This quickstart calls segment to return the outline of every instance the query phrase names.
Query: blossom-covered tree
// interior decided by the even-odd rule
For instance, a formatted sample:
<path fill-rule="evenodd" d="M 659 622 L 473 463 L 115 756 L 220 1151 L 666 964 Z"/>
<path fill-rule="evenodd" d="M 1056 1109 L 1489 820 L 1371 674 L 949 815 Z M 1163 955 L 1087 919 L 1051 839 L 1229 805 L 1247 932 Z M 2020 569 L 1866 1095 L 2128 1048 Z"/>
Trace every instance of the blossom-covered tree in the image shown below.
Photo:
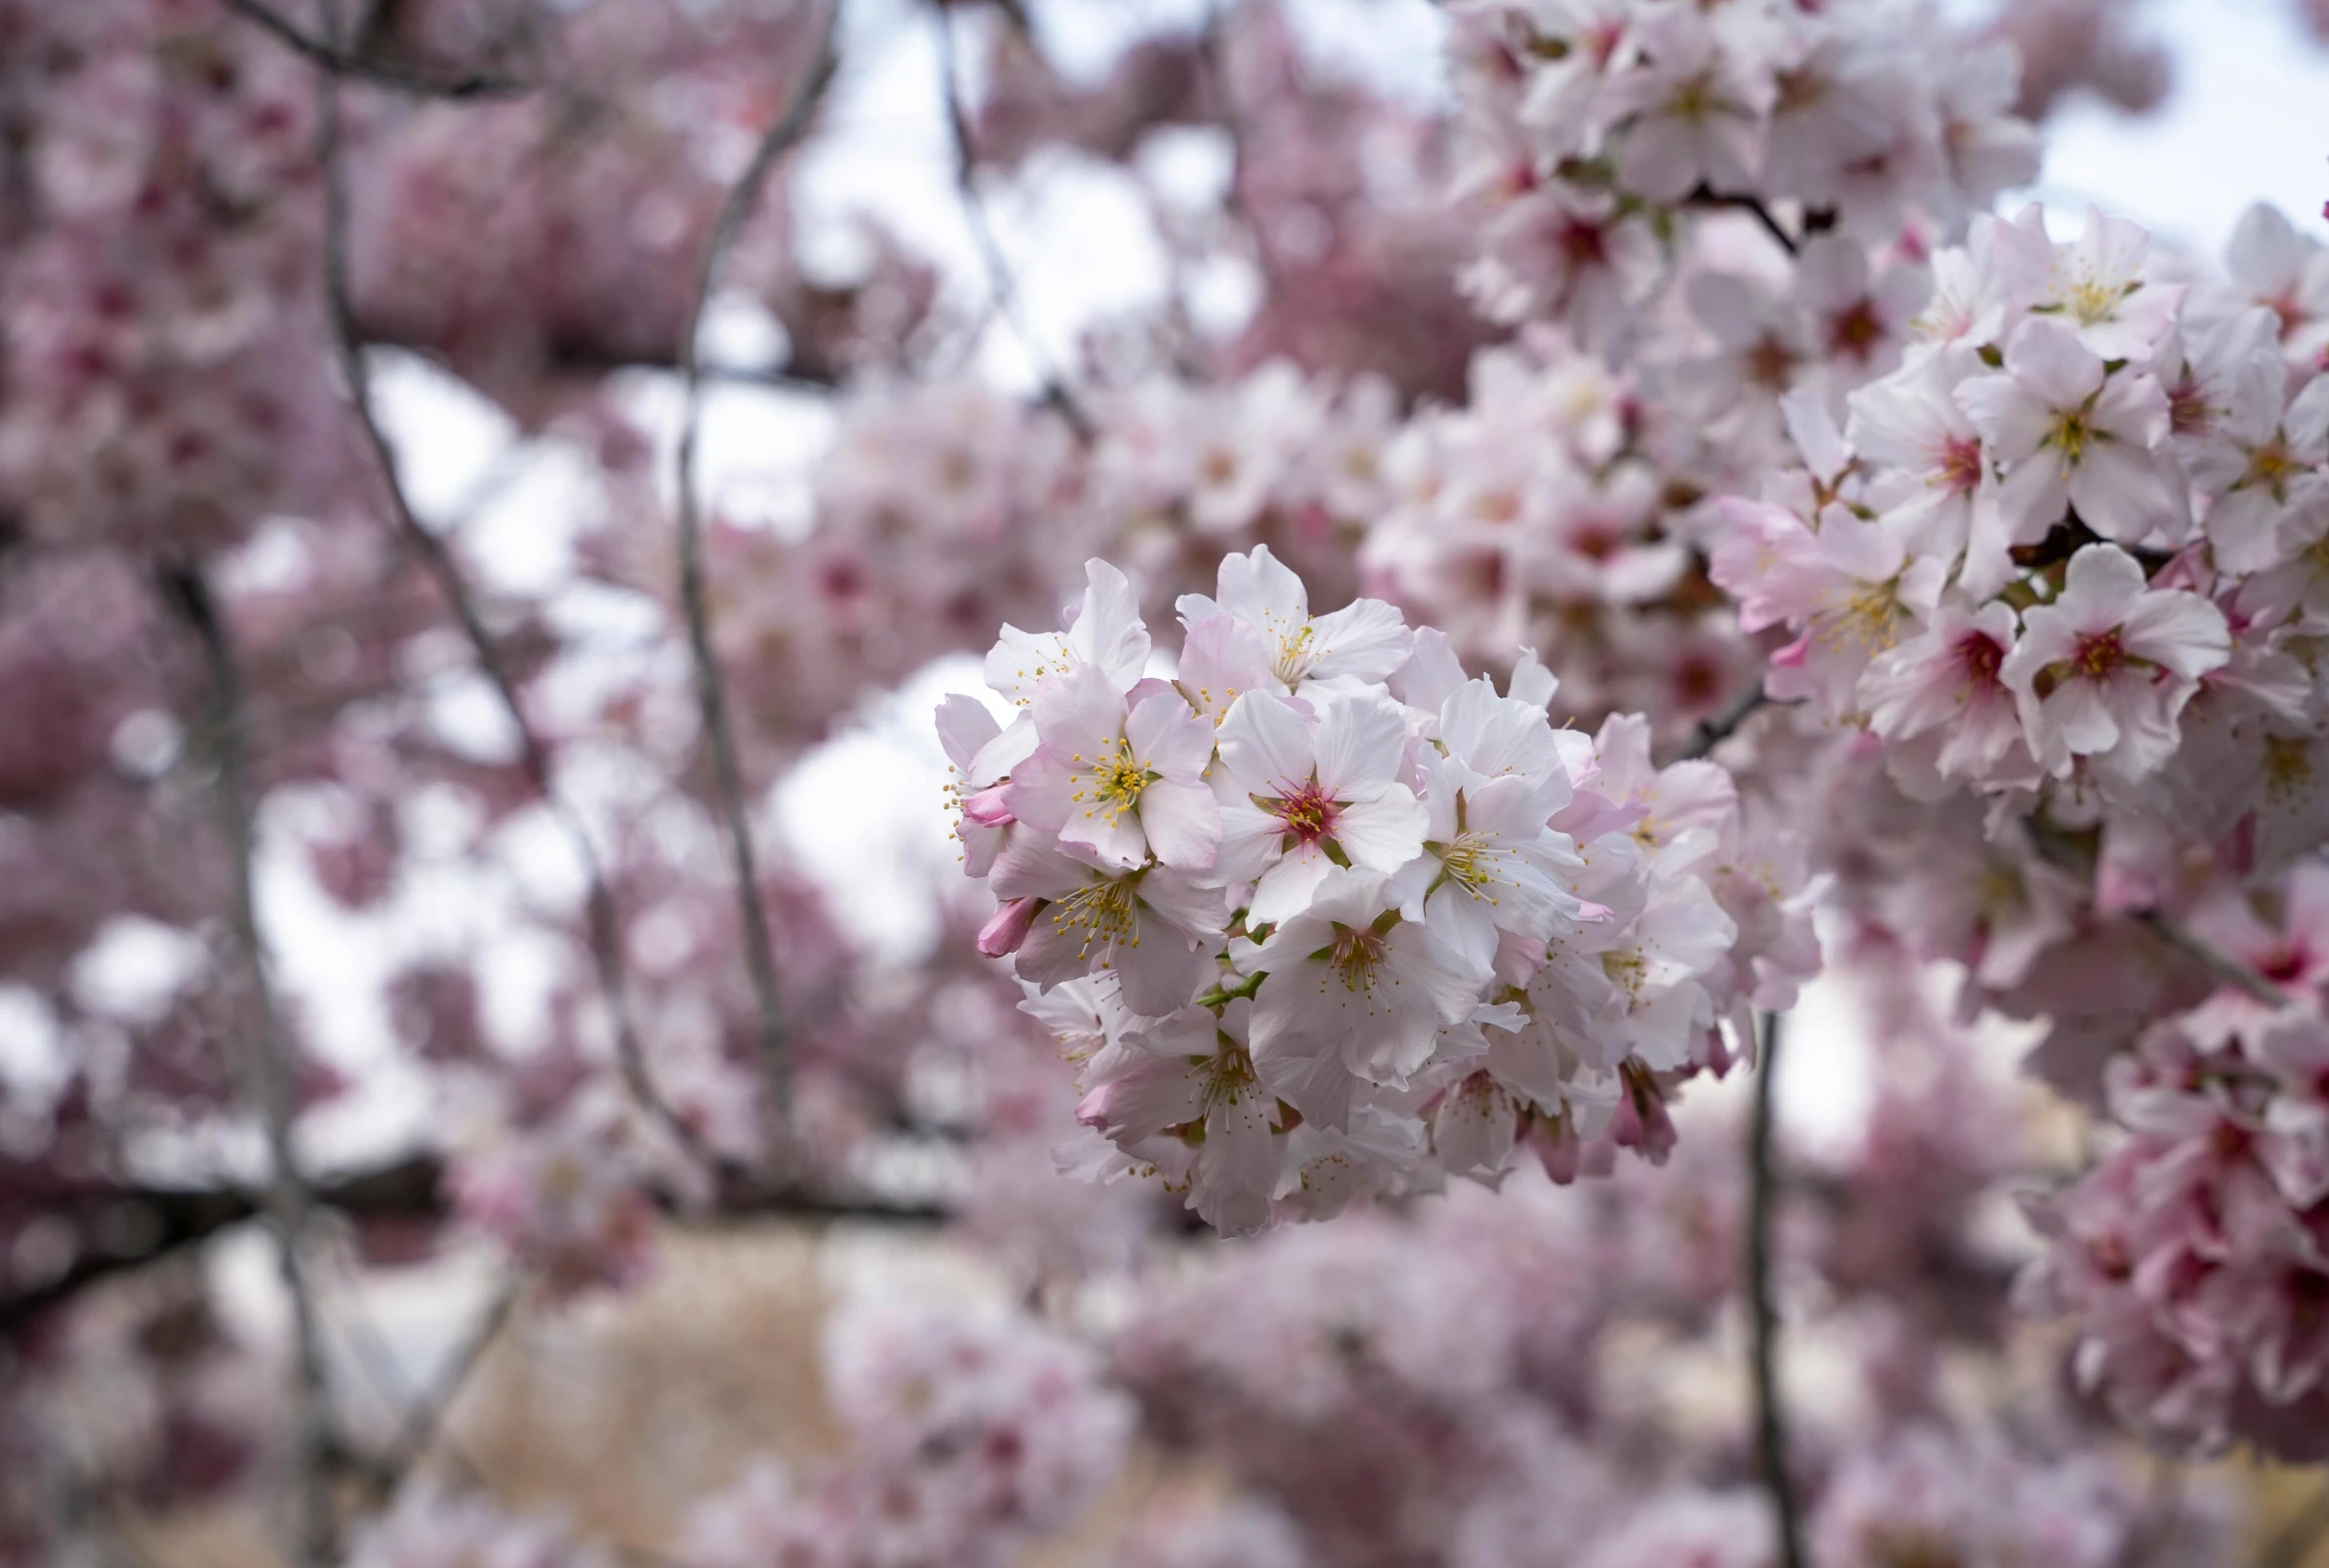
<path fill-rule="evenodd" d="M 2137 112 L 2160 102 L 2171 62 L 2108 0 L 2015 0 L 1984 17 L 1913 0 L 1455 0 L 1402 13 L 1433 40 L 1445 92 L 1403 97 L 1338 63 L 1332 34 L 1389 17 L 1250 0 L 1159 22 L 1003 0 L 0 0 L 0 1563 L 232 1550 L 299 1564 L 1131 1564 L 1420 1568 L 2133 1564 L 2297 1563 L 2328 1518 L 2210 1458 L 2319 1463 L 2329 1443 L 2329 245 L 2265 205 L 2211 259 L 2111 213 L 2032 206 L 2047 114 L 2084 93 Z M 491 1441 L 528 1348 L 683 1299 L 749 1235 L 804 1235 L 787 1288 L 830 1297 L 787 1334 L 668 1332 L 720 1391 L 611 1456 L 626 1484 L 551 1486 Z M 1037 287 L 1021 225 L 1063 184 L 1077 225 L 1156 271 L 1138 306 L 1065 313 Z M 900 853 L 865 742 L 902 691 L 942 696 L 899 757 L 960 865 Z M 934 140 L 942 215 L 878 196 L 866 145 L 908 98 Z M 1779 1061 L 1808 1082 L 1864 1081 L 1847 1136 L 1789 1137 Z M 746 1365 L 798 1356 L 814 1392 L 739 1416 Z M 428 1307 L 386 1344 L 372 1303 L 401 1287 Z"/>

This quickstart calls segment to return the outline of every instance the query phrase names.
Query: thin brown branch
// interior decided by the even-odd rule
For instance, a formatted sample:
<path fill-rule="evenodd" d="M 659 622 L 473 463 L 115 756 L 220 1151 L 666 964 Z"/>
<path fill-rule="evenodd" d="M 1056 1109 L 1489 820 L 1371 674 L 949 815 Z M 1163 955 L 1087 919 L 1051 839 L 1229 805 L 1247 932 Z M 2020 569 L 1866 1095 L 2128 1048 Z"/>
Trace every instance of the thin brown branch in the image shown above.
<path fill-rule="evenodd" d="M 609 1014 L 618 1061 L 631 1094 L 687 1148 L 701 1156 L 700 1142 L 655 1090 L 629 1008 L 627 972 L 619 917 L 609 882 L 584 821 L 554 789 L 550 753 L 527 713 L 515 674 L 482 615 L 462 568 L 446 543 L 419 520 L 400 481 L 395 453 L 377 417 L 362 339 L 353 306 L 348 254 L 349 201 L 343 152 L 339 75 L 319 72 L 318 159 L 324 183 L 323 270 L 327 311 L 351 408 L 377 465 L 396 529 L 435 582 L 516 732 L 522 774 L 562 828 L 584 873 L 587 945 Z M 328 0 L 328 32 L 337 36 L 337 0 Z"/>
<path fill-rule="evenodd" d="M 408 1411 L 396 1442 L 384 1457 L 383 1474 L 390 1493 L 434 1447 L 446 1419 L 487 1352 L 508 1323 L 523 1294 L 523 1278 L 513 1277 L 499 1288 L 479 1322 L 453 1356 L 435 1388 Z"/>
<path fill-rule="evenodd" d="M 805 136 L 838 68 L 836 40 L 841 0 L 829 0 L 816 53 L 789 108 L 764 133 L 746 170 L 728 194 L 703 252 L 693 304 L 683 326 L 680 348 L 685 397 L 676 458 L 679 588 L 693 666 L 695 692 L 711 754 L 718 804 L 728 840 L 756 1008 L 767 1095 L 770 1156 L 779 1168 L 789 1159 L 792 1098 L 791 1064 L 772 935 L 762 891 L 760 870 L 724 681 L 713 642 L 702 551 L 702 520 L 696 485 L 704 366 L 701 357 L 702 325 L 722 263 L 778 160 Z"/>
<path fill-rule="evenodd" d="M 2219 985 L 2234 989 L 2267 1007 L 2284 1007 L 2292 1000 L 2286 992 L 2231 955 L 2218 948 L 2165 912 L 2155 908 L 2136 912 L 2130 917 L 2173 952 L 2192 962 Z M 2077 845 L 2035 817 L 2029 822 L 2031 841 L 2041 857 L 2092 881 L 2097 871 L 2091 855 L 2082 855 Z"/>
<path fill-rule="evenodd" d="M 277 1240 L 279 1269 L 293 1317 L 293 1391 L 294 1562 L 320 1565 L 332 1561 L 334 1546 L 326 1457 L 332 1435 L 320 1327 L 303 1253 L 312 1200 L 299 1168 L 294 1141 L 297 1083 L 274 995 L 266 944 L 258 925 L 255 886 L 255 802 L 249 779 L 242 681 L 229 628 L 198 564 L 183 562 L 163 567 L 160 583 L 166 599 L 200 642 L 211 691 L 205 738 L 215 774 L 214 798 L 229 860 L 233 936 L 253 1009 L 253 1031 L 241 1066 L 247 1092 L 261 1111 L 270 1158 L 264 1208 Z"/>
<path fill-rule="evenodd" d="M 0 1296 L 0 1341 L 14 1338 L 47 1314 L 101 1283 L 183 1254 L 230 1230 L 266 1215 L 266 1196 L 237 1188 L 158 1188 L 119 1186 L 84 1194 L 85 1205 L 133 1215 L 150 1229 L 142 1244 L 132 1252 L 90 1252 L 61 1275 L 39 1286 Z M 816 1224 L 853 1223 L 918 1227 L 946 1223 L 952 1212 L 941 1205 L 891 1201 L 861 1194 L 832 1193 L 798 1185 L 779 1188 L 730 1182 L 717 1195 L 706 1219 L 714 1221 L 778 1219 Z M 331 1215 L 349 1222 L 384 1221 L 443 1223 L 452 1217 L 437 1159 L 423 1155 L 308 1189 L 312 1216 Z M 672 1195 L 653 1194 L 658 1207 L 670 1214 L 694 1213 Z"/>
<path fill-rule="evenodd" d="M 323 70 L 340 77 L 355 80 L 410 96 L 460 101 L 521 96 L 533 90 L 527 82 L 485 73 L 440 77 L 373 56 L 349 51 L 310 35 L 261 0 L 224 0 L 226 6 Z"/>
<path fill-rule="evenodd" d="M 1766 1014 L 1756 1076 L 1748 1149 L 1749 1178 L 1747 1240 L 1747 1275 L 1760 1479 L 1771 1505 L 1780 1568 L 1806 1568 L 1800 1511 L 1788 1465 L 1787 1423 L 1775 1364 L 1779 1327 L 1772 1286 L 1775 1204 L 1779 1183 L 1774 1148 L 1775 1080 L 1782 1035 L 1781 1013 Z"/>
<path fill-rule="evenodd" d="M 1800 254 L 1800 244 L 1777 219 L 1759 197 L 1751 195 L 1718 194 L 1702 183 L 1685 197 L 1685 205 L 1707 209 L 1722 209 L 1744 211 L 1752 217 L 1790 258 Z"/>
<path fill-rule="evenodd" d="M 1696 726 L 1689 740 L 1673 761 L 1688 761 L 1706 758 L 1718 746 L 1733 735 L 1758 710 L 1773 703 L 1762 680 L 1758 679 L 1727 708 Z"/>
<path fill-rule="evenodd" d="M 2278 1008 L 2287 1005 L 2291 999 L 2282 989 L 2164 913 L 2154 908 L 2137 914 L 2134 918 L 2165 945 L 2195 963 L 2219 985 L 2230 987 L 2265 1005 Z"/>
<path fill-rule="evenodd" d="M 1041 399 L 1060 413 L 1080 440 L 1089 443 L 1097 433 L 1095 424 L 1068 387 L 1058 367 L 1052 362 L 1024 316 L 1014 271 L 998 240 L 977 181 L 977 160 L 961 91 L 951 8 L 941 2 L 934 7 L 933 23 L 937 41 L 943 102 L 954 152 L 954 179 L 965 218 L 979 253 L 997 309 L 1045 378 Z"/>

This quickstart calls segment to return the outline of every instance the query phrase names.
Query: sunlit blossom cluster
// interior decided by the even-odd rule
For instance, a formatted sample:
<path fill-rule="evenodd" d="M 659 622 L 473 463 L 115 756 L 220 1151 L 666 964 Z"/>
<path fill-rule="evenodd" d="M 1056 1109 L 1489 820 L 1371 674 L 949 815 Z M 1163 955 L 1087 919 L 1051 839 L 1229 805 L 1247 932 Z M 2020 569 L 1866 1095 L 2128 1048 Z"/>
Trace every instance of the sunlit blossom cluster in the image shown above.
<path fill-rule="evenodd" d="M 1770 353 L 1816 354 L 1829 344 L 1865 351 L 1888 334 L 1891 314 L 1916 287 L 1903 275 L 1871 284 L 1864 245 L 1892 246 L 1914 261 L 1915 235 L 1953 227 L 2036 169 L 2035 134 L 2013 114 L 2018 64 L 2012 49 L 1970 40 L 1931 6 L 1861 3 L 1809 8 L 1776 2 L 1693 8 L 1642 0 L 1476 0 L 1461 6 L 1456 48 L 1466 99 L 1465 184 L 1495 209 L 1467 283 L 1475 301 L 1495 318 L 1558 320 L 1595 348 L 1622 344 L 1656 329 L 1655 304 L 1678 279 L 1677 258 L 1704 213 L 1754 200 L 1834 237 L 1809 243 L 1789 288 L 1772 295 L 1733 279 L 1730 301 L 1694 281 L 1691 302 L 1717 336 L 1759 337 L 1752 317 L 1767 318 Z"/>
<path fill-rule="evenodd" d="M 1798 863 L 1744 841 L 1731 779 L 1707 761 L 1654 766 L 1643 721 L 1613 718 L 1593 737 L 1550 725 L 1554 678 L 1525 657 L 1507 692 L 1465 674 L 1443 637 L 1366 598 L 1313 618 L 1302 581 L 1264 549 L 1224 560 L 1217 595 L 1181 599 L 1183 646 L 1173 679 L 1145 675 L 1152 646 L 1126 577 L 1101 561 L 1066 633 L 1007 631 L 987 659 L 988 682 L 1017 709 L 1007 729 L 973 698 L 950 698 L 938 719 L 955 767 L 967 871 L 984 879 L 1002 905 L 979 939 L 983 953 L 1011 958 L 1036 1013 L 1063 1037 L 1086 1091 L 1077 1119 L 1103 1138 L 1061 1154 L 1088 1174 L 1160 1179 L 1221 1230 L 1333 1215 L 1354 1197 L 1410 1189 L 1431 1171 L 1495 1183 L 1523 1145 L 1566 1181 L 1620 1143 L 1661 1159 L 1672 1139 L 1664 1102 L 1681 1080 L 1751 1050 L 1747 1008 L 1785 1005 L 1818 962 Z"/>

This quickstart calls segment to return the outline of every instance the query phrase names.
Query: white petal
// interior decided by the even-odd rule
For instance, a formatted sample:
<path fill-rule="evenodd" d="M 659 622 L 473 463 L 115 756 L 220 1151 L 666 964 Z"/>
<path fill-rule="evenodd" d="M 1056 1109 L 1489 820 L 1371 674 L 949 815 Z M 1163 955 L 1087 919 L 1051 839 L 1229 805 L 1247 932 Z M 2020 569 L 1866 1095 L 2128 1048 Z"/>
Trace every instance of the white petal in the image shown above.
<path fill-rule="evenodd" d="M 1271 692 L 1250 692 L 1238 699 L 1218 729 L 1221 759 L 1240 785 L 1251 792 L 1275 795 L 1289 793 L 1309 782 L 1316 769 L 1313 723 L 1286 700 Z"/>
<path fill-rule="evenodd" d="M 1164 865 L 1200 872 L 1214 868 L 1223 835 L 1221 810 L 1212 789 L 1203 784 L 1164 779 L 1149 783 L 1139 796 L 1139 823 L 1149 845 Z"/>
<path fill-rule="evenodd" d="M 1406 752 L 1407 733 L 1405 715 L 1399 705 L 1386 698 L 1370 694 L 1338 692 L 1318 704 L 1319 715 L 1315 738 L 1316 777 L 1321 787 L 1330 797 L 1348 800 L 1371 798 L 1397 775 Z"/>
<path fill-rule="evenodd" d="M 1404 784 L 1392 784 L 1373 800 L 1345 805 L 1337 816 L 1334 839 L 1354 865 L 1388 875 L 1420 854 L 1429 813 Z"/>
<path fill-rule="evenodd" d="M 1306 650 L 1311 660 L 1309 679 L 1342 677 L 1371 682 L 1384 680 L 1407 661 L 1415 639 L 1398 610 L 1382 600 L 1362 599 L 1311 622 L 1311 640 Z"/>

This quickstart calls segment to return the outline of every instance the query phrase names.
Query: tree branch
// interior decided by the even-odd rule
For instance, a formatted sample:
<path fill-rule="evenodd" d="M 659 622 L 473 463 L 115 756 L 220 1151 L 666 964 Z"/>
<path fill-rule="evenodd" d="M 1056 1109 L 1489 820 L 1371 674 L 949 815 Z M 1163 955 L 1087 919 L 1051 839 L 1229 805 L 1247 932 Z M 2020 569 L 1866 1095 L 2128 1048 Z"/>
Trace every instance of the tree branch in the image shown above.
<path fill-rule="evenodd" d="M 251 995 L 256 1023 L 244 1065 L 245 1089 L 261 1109 L 271 1163 L 264 1207 L 279 1247 L 279 1271 L 292 1308 L 294 1392 L 293 1469 L 296 1504 L 294 1562 L 323 1565 L 335 1554 L 325 1458 L 332 1438 L 320 1327 L 302 1253 L 311 1202 L 296 1157 L 293 1137 L 297 1088 L 269 974 L 269 959 L 258 924 L 254 883 L 255 821 L 245 745 L 242 683 L 229 629 L 198 565 L 184 561 L 161 569 L 163 594 L 201 644 L 210 684 L 209 747 L 216 773 L 214 796 L 230 862 L 233 935 Z"/>
<path fill-rule="evenodd" d="M 507 1324 L 523 1293 L 521 1279 L 513 1278 L 502 1284 L 480 1321 L 452 1359 L 434 1391 L 423 1397 L 408 1411 L 397 1440 L 383 1460 L 382 1472 L 384 1488 L 390 1495 L 435 1444 L 439 1431 L 485 1354 Z"/>
<path fill-rule="evenodd" d="M 327 311 L 350 404 L 378 468 L 398 533 L 432 576 L 518 736 L 521 772 L 561 827 L 584 871 L 587 946 L 610 1016 L 618 1062 L 632 1096 L 698 1158 L 705 1158 L 694 1132 L 667 1106 L 653 1085 L 628 1005 L 628 982 L 619 917 L 607 878 L 584 822 L 554 788 L 549 751 L 528 717 L 514 673 L 483 618 L 462 569 L 444 541 L 420 523 L 399 480 L 394 452 L 377 417 L 350 285 L 348 254 L 349 204 L 342 136 L 339 75 L 319 72 L 318 159 L 324 183 L 323 273 Z M 338 0 L 327 0 L 328 32 L 338 33 Z"/>
<path fill-rule="evenodd" d="M 2158 909 L 2149 909 L 2136 914 L 2135 920 L 2167 946 L 2199 966 L 2220 985 L 2228 986 L 2269 1007 L 2285 1007 L 2291 999 L 2283 990 Z"/>
<path fill-rule="evenodd" d="M 104 1281 L 185 1253 L 228 1231 L 265 1214 L 265 1198 L 237 1188 L 151 1188 L 124 1186 L 85 1195 L 88 1203 L 131 1209 L 154 1224 L 150 1240 L 130 1253 L 87 1253 L 64 1273 L 42 1285 L 0 1297 L 0 1341 L 19 1337 L 44 1315 Z M 830 1193 L 798 1185 L 778 1188 L 729 1184 L 717 1195 L 710 1218 L 721 1220 L 785 1219 L 816 1224 L 859 1223 L 917 1227 L 944 1224 L 953 1212 L 942 1205 L 891 1202 L 861 1195 Z M 392 1220 L 442 1223 L 453 1216 L 442 1186 L 443 1168 L 434 1157 L 418 1156 L 308 1190 L 312 1213 L 335 1215 L 346 1221 Z M 654 1194 L 658 1207 L 670 1215 L 684 1212 L 673 1195 Z"/>
<path fill-rule="evenodd" d="M 1754 712 L 1773 703 L 1762 680 L 1758 679 L 1726 709 L 1697 725 L 1684 748 L 1672 761 L 1704 760 L 1718 746 L 1737 732 Z"/>
<path fill-rule="evenodd" d="M 1718 194 L 1704 183 L 1689 192 L 1684 205 L 1707 209 L 1727 209 L 1747 212 L 1791 258 L 1800 255 L 1800 243 L 1782 226 L 1760 198 L 1753 195 Z"/>
<path fill-rule="evenodd" d="M 1779 1326 L 1772 1295 L 1773 1221 L 1779 1180 L 1774 1153 L 1774 1085 L 1782 1034 L 1781 1013 L 1766 1013 L 1758 1062 L 1748 1148 L 1749 1178 L 1747 1243 L 1747 1289 L 1751 1334 L 1751 1355 L 1757 1423 L 1757 1454 L 1762 1484 L 1770 1500 L 1780 1568 L 1807 1568 L 1799 1509 L 1789 1470 L 1786 1421 L 1775 1361 Z"/>
<path fill-rule="evenodd" d="M 2129 917 L 2174 952 L 2193 962 L 2220 986 L 2227 986 L 2268 1007 L 2285 1007 L 2292 999 L 2281 988 L 2157 908 L 2135 912 Z M 2041 857 L 2092 881 L 2097 869 L 2091 857 L 2081 862 L 2077 847 L 2060 832 L 2034 817 L 2029 820 L 2030 839 Z"/>
<path fill-rule="evenodd" d="M 261 0 L 224 0 L 226 6 L 317 66 L 335 76 L 358 80 L 413 97 L 464 100 L 516 97 L 533 91 L 529 83 L 482 73 L 440 78 L 378 58 L 343 50 L 335 44 L 313 38 Z"/>
<path fill-rule="evenodd" d="M 838 67 L 836 36 L 842 0 L 829 0 L 815 56 L 787 111 L 767 129 L 746 169 L 725 199 L 702 256 L 693 304 L 683 326 L 680 348 L 685 397 L 677 451 L 677 519 L 680 598 L 687 627 L 697 701 L 711 751 L 719 810 L 725 824 L 756 1007 L 769 1106 L 770 1153 L 780 1169 L 789 1158 L 792 1096 L 790 1059 L 772 935 L 762 893 L 758 860 L 724 682 L 712 639 L 702 554 L 702 525 L 696 482 L 704 369 L 700 343 L 703 318 L 716 285 L 719 266 L 755 204 L 761 188 L 778 159 L 804 137 Z"/>
<path fill-rule="evenodd" d="M 966 220 L 980 254 L 997 307 L 1045 379 L 1041 400 L 1056 409 L 1081 441 L 1090 443 L 1097 429 L 1024 319 L 1013 270 L 999 243 L 975 179 L 976 159 L 961 94 L 951 9 L 941 1 L 933 7 L 944 105 L 955 155 L 954 177 Z"/>

